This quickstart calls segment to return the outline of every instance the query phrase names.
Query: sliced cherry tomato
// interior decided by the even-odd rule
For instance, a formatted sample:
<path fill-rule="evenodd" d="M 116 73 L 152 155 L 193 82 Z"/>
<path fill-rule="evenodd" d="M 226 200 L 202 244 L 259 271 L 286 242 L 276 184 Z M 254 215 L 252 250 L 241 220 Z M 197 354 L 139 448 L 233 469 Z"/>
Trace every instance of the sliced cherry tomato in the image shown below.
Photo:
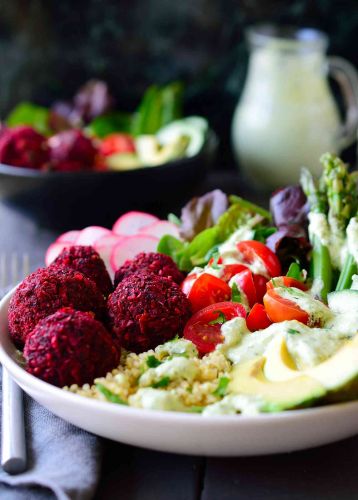
<path fill-rule="evenodd" d="M 107 136 L 102 142 L 99 149 L 100 153 L 104 156 L 108 156 L 117 153 L 135 153 L 135 144 L 133 139 L 130 135 L 122 133 L 114 133 Z"/>
<path fill-rule="evenodd" d="M 282 286 L 289 287 L 294 287 L 299 289 L 305 291 L 308 289 L 306 285 L 302 282 L 293 278 L 286 276 L 279 276 L 267 282 L 266 286 L 267 290 L 272 289 L 276 287 Z"/>
<path fill-rule="evenodd" d="M 257 302 L 262 303 L 263 299 L 264 294 L 265 296 L 266 290 L 267 278 L 261 275 L 255 274 L 254 273 L 253 278 L 256 290 Z"/>
<path fill-rule="evenodd" d="M 265 267 L 269 276 L 273 277 L 281 275 L 281 267 L 280 262 L 277 256 L 267 247 L 262 243 L 258 241 L 252 240 L 248 240 L 237 243 L 237 248 L 243 259 L 249 264 L 254 263 L 257 259 L 261 260 Z"/>
<path fill-rule="evenodd" d="M 246 319 L 247 326 L 251 332 L 267 328 L 272 324 L 271 320 L 269 318 L 263 305 L 256 303 L 248 315 Z"/>
<path fill-rule="evenodd" d="M 181 289 L 187 297 L 194 283 L 197 278 L 197 274 L 193 273 L 194 274 L 189 274 L 183 281 L 181 284 Z"/>
<path fill-rule="evenodd" d="M 228 284 L 219 278 L 207 273 L 202 273 L 193 282 L 192 286 L 187 285 L 182 286 L 182 291 L 187 286 L 190 288 L 188 293 L 185 292 L 188 298 L 191 303 L 193 312 L 196 312 L 208 306 L 219 302 L 228 301 L 231 297 L 231 289 Z"/>
<path fill-rule="evenodd" d="M 298 306 L 292 301 L 281 297 L 276 293 L 274 288 L 268 290 L 263 299 L 266 311 L 268 316 L 272 322 L 280 322 L 288 320 L 296 320 L 301 322 L 307 324 L 309 320 L 309 314 Z"/>
<path fill-rule="evenodd" d="M 252 272 L 247 269 L 235 275 L 232 279 L 237 285 L 240 291 L 242 291 L 246 296 L 250 307 L 252 307 L 257 301 L 256 289 L 255 286 Z"/>
<path fill-rule="evenodd" d="M 229 282 L 232 277 L 237 274 L 243 271 L 248 269 L 246 265 L 240 264 L 228 264 L 224 266 L 222 278 L 224 281 Z"/>
<path fill-rule="evenodd" d="M 216 345 L 223 342 L 223 337 L 221 333 L 221 326 L 223 322 L 228 321 L 236 317 L 245 317 L 246 313 L 245 308 L 240 304 L 232 302 L 222 302 L 211 305 L 195 313 L 187 323 L 184 330 L 184 338 L 193 342 L 196 346 L 200 355 L 204 355 L 214 350 Z"/>

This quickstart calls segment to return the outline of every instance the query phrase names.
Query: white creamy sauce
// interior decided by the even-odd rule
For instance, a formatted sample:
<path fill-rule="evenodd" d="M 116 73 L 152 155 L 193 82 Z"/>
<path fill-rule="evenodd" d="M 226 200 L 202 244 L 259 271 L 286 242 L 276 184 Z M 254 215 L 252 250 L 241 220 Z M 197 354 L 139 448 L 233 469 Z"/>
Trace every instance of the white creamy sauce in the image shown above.
<path fill-rule="evenodd" d="M 227 358 L 234 364 L 245 362 L 250 360 L 258 356 L 263 355 L 268 345 L 277 331 L 277 324 L 271 325 L 267 329 L 252 333 L 247 330 L 246 324 L 245 320 L 241 320 L 245 323 L 245 330 L 241 330 L 240 335 L 237 336 L 238 342 L 234 345 L 232 341 L 226 347 L 224 343 L 224 352 Z M 235 339 L 233 335 L 231 339 Z"/>
<path fill-rule="evenodd" d="M 358 290 L 358 275 L 356 274 L 355 275 L 354 274 L 352 278 L 352 282 L 351 289 L 354 290 Z"/>
<path fill-rule="evenodd" d="M 198 357 L 198 353 L 197 349 L 194 344 L 190 341 L 182 338 L 178 339 L 172 340 L 160 345 L 155 348 L 155 353 L 161 358 L 168 356 L 185 356 L 189 358 Z"/>
<path fill-rule="evenodd" d="M 227 353 L 231 348 L 241 342 L 243 334 L 247 333 L 247 328 L 245 319 L 240 317 L 236 317 L 222 324 L 220 331 L 224 338 L 224 342 L 216 346 L 216 350 L 220 351 L 228 357 Z"/>
<path fill-rule="evenodd" d="M 342 268 L 347 252 L 347 241 L 339 235 L 332 235 L 327 219 L 326 214 L 314 213 L 310 212 L 308 215 L 309 221 L 309 226 L 308 228 L 310 240 L 313 241 L 313 237 L 317 237 L 322 244 L 328 248 L 333 266 L 338 269 Z"/>
<path fill-rule="evenodd" d="M 243 414 L 252 415 L 258 414 L 264 405 L 264 401 L 260 397 L 256 396 L 242 395 L 237 395 L 232 394 L 225 396 L 221 401 L 207 406 L 204 410 L 202 414 L 204 416 L 227 415 L 233 415 L 239 412 Z"/>
<path fill-rule="evenodd" d="M 347 340 L 347 335 L 337 330 L 331 330 L 327 328 L 310 328 L 303 324 L 297 321 L 290 321 L 290 326 L 285 328 L 285 338 L 287 347 L 290 354 L 294 360 L 298 369 L 303 370 L 317 365 L 336 353 L 339 349 Z"/>
<path fill-rule="evenodd" d="M 222 325 L 221 330 L 225 339 L 223 344 L 218 345 L 216 349 L 224 353 L 229 360 L 235 364 L 246 362 L 259 356 L 263 356 L 271 344 L 278 335 L 284 335 L 288 350 L 298 369 L 305 369 L 316 365 L 327 359 L 338 351 L 357 331 L 357 321 L 351 317 L 349 325 L 347 319 L 343 321 L 339 316 L 331 317 L 322 328 L 311 328 L 295 320 L 275 323 L 265 329 L 252 333 L 248 331 L 245 320 L 241 318 L 236 318 Z"/>
<path fill-rule="evenodd" d="M 152 409 L 168 411 L 181 411 L 185 410 L 185 409 L 179 398 L 176 394 L 171 391 L 158 389 L 148 388 L 140 388 L 136 393 L 129 397 L 129 401 L 130 405 L 140 408 L 147 409 Z"/>
<path fill-rule="evenodd" d="M 164 377 L 169 377 L 170 380 L 181 379 L 192 382 L 197 374 L 199 369 L 194 359 L 179 356 L 164 362 L 156 368 L 150 368 L 142 374 L 139 380 L 139 385 L 143 387 L 152 385 L 153 383 L 158 382 Z"/>
<path fill-rule="evenodd" d="M 349 253 L 355 260 L 358 264 L 358 217 L 355 217 L 351 218 L 346 230 L 348 251 Z"/>

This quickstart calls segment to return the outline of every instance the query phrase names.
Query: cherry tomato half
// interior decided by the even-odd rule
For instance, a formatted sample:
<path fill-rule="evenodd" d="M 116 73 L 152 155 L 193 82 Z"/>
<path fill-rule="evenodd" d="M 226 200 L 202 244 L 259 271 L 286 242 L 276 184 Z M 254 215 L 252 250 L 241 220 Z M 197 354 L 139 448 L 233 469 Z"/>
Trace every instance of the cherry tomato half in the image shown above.
<path fill-rule="evenodd" d="M 267 282 L 266 286 L 267 290 L 276 288 L 277 287 L 281 286 L 298 288 L 299 289 L 305 291 L 308 289 L 306 285 L 302 282 L 293 278 L 286 276 L 279 276 Z"/>
<path fill-rule="evenodd" d="M 246 319 L 247 326 L 250 331 L 255 331 L 259 330 L 264 329 L 271 325 L 272 323 L 269 318 L 263 305 L 256 303 L 251 310 Z"/>
<path fill-rule="evenodd" d="M 203 273 L 198 276 L 197 279 L 193 280 L 192 287 L 189 283 L 182 285 L 182 289 L 187 296 L 191 304 L 193 312 L 196 312 L 203 308 L 216 303 L 230 300 L 231 296 L 231 290 L 228 284 L 221 279 L 207 273 Z M 185 292 L 186 289 L 190 289 L 188 293 Z"/>
<path fill-rule="evenodd" d="M 241 304 L 232 302 L 222 302 L 211 305 L 195 313 L 187 323 L 184 330 L 184 338 L 193 342 L 196 346 L 201 356 L 211 352 L 215 349 L 216 345 L 223 342 L 223 337 L 221 333 L 221 322 L 214 323 L 222 318 L 220 317 L 223 316 L 223 321 L 228 321 L 236 317 L 245 317 L 246 313 L 245 309 Z"/>
<path fill-rule="evenodd" d="M 237 285 L 240 291 L 242 291 L 246 296 L 250 307 L 252 307 L 257 301 L 256 289 L 255 286 L 252 272 L 248 269 L 247 269 L 235 275 L 232 279 Z"/>
<path fill-rule="evenodd" d="M 263 275 L 254 274 L 253 277 L 254 282 L 256 290 L 257 302 L 262 304 L 263 299 L 264 294 L 265 296 L 266 290 L 266 285 L 268 281 L 266 277 L 262 276 Z"/>
<path fill-rule="evenodd" d="M 100 145 L 99 152 L 104 156 L 108 156 L 117 153 L 135 153 L 135 144 L 133 139 L 130 135 L 121 133 L 113 133 L 104 138 L 104 139 Z"/>
<path fill-rule="evenodd" d="M 232 277 L 241 272 L 248 269 L 246 265 L 240 264 L 228 264 L 224 266 L 222 278 L 224 281 L 229 282 Z"/>
<path fill-rule="evenodd" d="M 252 240 L 248 240 L 237 243 L 237 248 L 239 252 L 244 260 L 244 264 L 246 262 L 250 264 L 259 259 L 263 262 L 269 276 L 273 277 L 281 275 L 281 267 L 280 262 L 277 256 L 267 247 L 262 243 L 258 241 Z"/>
<path fill-rule="evenodd" d="M 274 288 L 268 290 L 263 299 L 266 311 L 269 318 L 272 322 L 280 322 L 288 320 L 296 320 L 301 322 L 307 324 L 309 320 L 309 314 L 298 306 L 292 301 L 281 297 L 276 293 Z"/>

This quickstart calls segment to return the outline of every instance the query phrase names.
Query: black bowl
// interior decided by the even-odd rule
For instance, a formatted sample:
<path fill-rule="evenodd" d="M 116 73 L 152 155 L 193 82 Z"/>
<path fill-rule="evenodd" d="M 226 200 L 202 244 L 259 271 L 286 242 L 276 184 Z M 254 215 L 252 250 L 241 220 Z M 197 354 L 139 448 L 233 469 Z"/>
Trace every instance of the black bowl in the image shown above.
<path fill-rule="evenodd" d="M 141 168 L 129 171 L 113 172 L 44 172 L 33 169 L 14 167 L 0 163 L 0 195 L 1 201 L 16 208 L 37 221 L 40 225 L 60 230 L 79 228 L 89 225 L 99 225 L 110 226 L 126 210 L 144 210 L 164 217 L 169 209 L 173 211 L 195 193 L 195 189 L 204 178 L 215 157 L 218 143 L 216 135 L 211 131 L 201 151 L 194 157 L 180 159 L 160 166 Z"/>

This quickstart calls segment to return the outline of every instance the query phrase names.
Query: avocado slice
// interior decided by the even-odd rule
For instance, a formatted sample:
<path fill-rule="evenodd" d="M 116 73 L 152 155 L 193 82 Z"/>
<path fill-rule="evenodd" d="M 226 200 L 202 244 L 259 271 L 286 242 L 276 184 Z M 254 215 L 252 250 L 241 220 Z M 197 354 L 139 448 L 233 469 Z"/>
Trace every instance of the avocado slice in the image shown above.
<path fill-rule="evenodd" d="M 143 165 L 153 166 L 163 164 L 180 158 L 184 156 L 190 140 L 184 136 L 177 136 L 170 142 L 164 145 L 161 145 L 155 135 L 143 135 L 136 138 L 136 149 L 139 157 Z"/>
<path fill-rule="evenodd" d="M 325 361 L 311 368 L 301 371 L 297 370 L 291 357 L 288 352 L 284 336 L 278 336 L 271 344 L 266 352 L 266 361 L 264 371 L 266 378 L 273 382 L 280 383 L 286 381 L 290 384 L 299 377 L 303 376 L 307 376 L 319 382 L 327 391 L 326 401 L 343 401 L 349 399 L 354 399 L 358 397 L 358 334 L 349 341 L 334 355 Z"/>
<path fill-rule="evenodd" d="M 326 390 L 318 381 L 306 375 L 300 375 L 288 381 L 283 381 L 277 382 L 268 380 L 265 375 L 264 370 L 266 359 L 265 357 L 259 357 L 245 363 L 236 365 L 233 369 L 229 386 L 229 392 L 237 394 L 260 397 L 264 402 L 261 408 L 262 412 L 276 412 L 309 406 L 326 395 Z"/>
<path fill-rule="evenodd" d="M 142 166 L 142 163 L 138 157 L 135 153 L 116 153 L 111 155 L 106 158 L 106 164 L 109 170 L 121 171 L 124 170 L 131 170 L 136 169 Z"/>

